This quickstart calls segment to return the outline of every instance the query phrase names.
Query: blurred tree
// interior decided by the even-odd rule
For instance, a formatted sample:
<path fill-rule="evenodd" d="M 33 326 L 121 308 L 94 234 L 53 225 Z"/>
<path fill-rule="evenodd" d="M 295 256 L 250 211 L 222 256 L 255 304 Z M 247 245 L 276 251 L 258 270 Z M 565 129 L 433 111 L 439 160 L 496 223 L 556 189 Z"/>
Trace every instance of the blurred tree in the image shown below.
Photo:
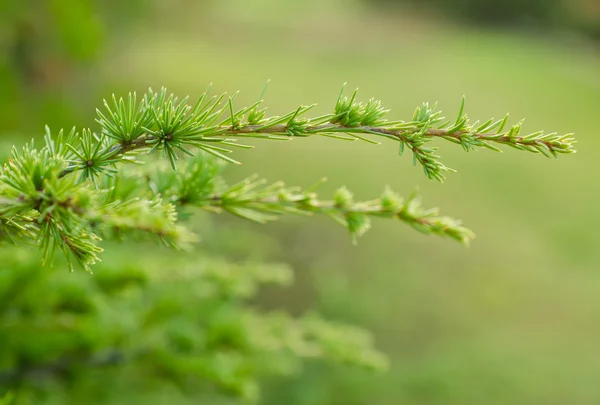
<path fill-rule="evenodd" d="M 57 114 L 69 118 L 69 106 L 60 95 L 60 89 L 74 73 L 77 65 L 91 61 L 98 55 L 104 34 L 92 0 L 53 0 L 49 1 L 31 0 L 23 1 L 3 1 L 1 7 L 2 23 L 0 33 L 0 53 L 2 57 L 0 64 L 0 80 L 5 90 L 0 96 L 0 117 L 3 123 L 3 131 L 31 129 L 30 123 L 37 122 L 36 118 L 44 119 L 46 114 Z"/>
<path fill-rule="evenodd" d="M 134 0 L 123 2 L 106 2 L 99 0 L 24 0 L 20 1 L 2 0 L 0 4 L 0 97 L 0 118 L 3 124 L 2 132 L 18 131 L 22 133 L 39 127 L 39 123 L 73 121 L 74 103 L 67 97 L 68 89 L 77 89 L 78 93 L 89 93 L 95 83 L 83 83 L 81 73 L 91 66 L 100 55 L 107 40 L 108 32 L 112 35 L 132 27 L 140 16 L 152 12 L 154 2 L 150 0 Z"/>
<path fill-rule="evenodd" d="M 572 24 L 582 32 L 595 40 L 600 40 L 600 2 L 593 0 L 572 0 L 574 1 L 567 2 L 567 4 L 571 18 Z"/>
<path fill-rule="evenodd" d="M 368 0 L 368 1 L 381 4 L 408 4 L 415 5 L 418 9 L 443 14 L 453 19 L 463 19 L 479 25 L 487 25 L 508 26 L 521 25 L 548 26 L 552 27 L 562 18 L 564 6 L 563 0 L 417 0 Z"/>

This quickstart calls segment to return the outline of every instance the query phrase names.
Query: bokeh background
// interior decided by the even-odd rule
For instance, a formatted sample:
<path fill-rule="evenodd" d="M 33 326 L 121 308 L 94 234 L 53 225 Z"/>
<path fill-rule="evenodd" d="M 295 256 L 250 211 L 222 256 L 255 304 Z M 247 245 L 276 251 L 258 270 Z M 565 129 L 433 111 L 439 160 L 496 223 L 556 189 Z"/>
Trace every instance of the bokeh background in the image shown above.
<path fill-rule="evenodd" d="M 54 128 L 92 125 L 96 108 L 104 96 L 165 86 L 174 93 L 196 97 L 212 82 L 216 91 L 240 91 L 239 104 L 254 102 L 268 79 L 272 80 L 265 100 L 271 114 L 284 113 L 300 104 L 317 103 L 316 113 L 331 111 L 342 83 L 359 88 L 362 99 L 381 98 L 394 119 L 407 119 L 422 101 L 436 102 L 451 117 L 465 94 L 469 116 L 483 120 L 510 112 L 513 121 L 526 117 L 525 129 L 576 133 L 579 153 L 556 160 L 510 150 L 500 155 L 489 151 L 465 153 L 449 144 L 440 144 L 446 164 L 459 170 L 442 185 L 428 181 L 408 157 L 399 157 L 395 146 L 338 142 L 326 139 L 303 139 L 282 143 L 257 142 L 255 150 L 237 153 L 244 165 L 227 169 L 226 176 L 234 181 L 255 172 L 271 180 L 306 186 L 327 175 L 324 192 L 345 184 L 361 199 L 377 195 L 387 185 L 406 195 L 418 187 L 426 205 L 440 206 L 444 213 L 461 218 L 478 236 L 468 249 L 446 240 L 423 236 L 398 223 L 377 222 L 355 247 L 341 228 L 320 219 L 291 218 L 263 227 L 220 216 L 214 226 L 228 228 L 230 245 L 255 243 L 255 238 L 232 239 L 253 231 L 265 236 L 255 248 L 265 250 L 264 257 L 287 262 L 294 268 L 296 283 L 285 289 L 266 289 L 259 298 L 263 306 L 285 308 L 294 314 L 314 308 L 331 318 L 362 326 L 374 332 L 377 347 L 390 356 L 391 368 L 384 375 L 311 362 L 296 376 L 264 380 L 261 404 L 405 404 L 410 405 L 529 404 L 600 404 L 600 238 L 600 193 L 597 160 L 600 95 L 600 3 L 595 0 L 255 0 L 139 0 L 106 2 L 90 0 L 2 1 L 0 8 L 0 127 L 3 156 L 12 144 L 42 135 L 45 123 Z M 208 241 L 208 250 L 227 255 L 232 247 Z M 174 402 L 166 395 L 158 403 Z"/>

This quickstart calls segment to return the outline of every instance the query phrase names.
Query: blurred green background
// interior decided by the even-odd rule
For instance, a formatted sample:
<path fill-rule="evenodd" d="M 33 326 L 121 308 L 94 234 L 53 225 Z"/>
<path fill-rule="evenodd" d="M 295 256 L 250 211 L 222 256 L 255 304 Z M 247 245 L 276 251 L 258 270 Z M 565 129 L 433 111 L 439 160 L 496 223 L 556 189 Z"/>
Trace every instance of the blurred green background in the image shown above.
<path fill-rule="evenodd" d="M 444 143 L 440 152 L 448 165 L 459 170 L 442 185 L 428 181 L 407 156 L 399 158 L 394 144 L 377 146 L 324 139 L 302 139 L 281 143 L 257 142 L 254 151 L 237 152 L 244 165 L 227 169 L 226 176 L 234 181 L 255 172 L 271 180 L 307 186 L 326 175 L 329 180 L 323 192 L 345 184 L 362 199 L 377 195 L 387 185 L 407 196 L 417 186 L 427 206 L 439 205 L 444 213 L 461 218 L 478 236 L 468 249 L 446 240 L 423 236 L 400 224 L 380 221 L 353 247 L 343 229 L 318 219 L 291 218 L 266 226 L 252 226 L 234 218 L 218 217 L 217 224 L 236 234 L 255 230 L 267 236 L 266 258 L 288 262 L 295 270 L 296 284 L 285 289 L 266 289 L 260 297 L 263 306 L 288 308 L 293 314 L 313 307 L 331 318 L 363 326 L 374 332 L 377 346 L 391 357 L 391 370 L 383 375 L 311 363 L 297 376 L 263 381 L 262 404 L 407 404 L 411 405 L 528 404 L 600 404 L 600 240 L 600 191 L 597 178 L 597 118 L 600 111 L 600 45 L 595 41 L 600 25 L 600 7 L 596 1 L 551 1 L 432 0 L 419 2 L 384 0 L 214 0 L 141 0 L 114 2 L 63 0 L 2 2 L 0 34 L 0 117 L 3 149 L 41 135 L 44 123 L 54 128 L 92 125 L 95 108 L 105 96 L 165 86 L 177 94 L 198 96 L 211 81 L 216 91 L 240 91 L 239 105 L 255 101 L 267 79 L 272 80 L 265 100 L 271 114 L 284 113 L 300 104 L 319 103 L 315 114 L 331 111 L 342 82 L 360 88 L 361 99 L 380 98 L 391 111 L 390 119 L 408 119 L 421 101 L 437 102 L 452 117 L 465 94 L 469 116 L 483 120 L 509 112 L 514 121 L 526 117 L 525 129 L 576 133 L 579 153 L 554 160 L 509 150 L 504 155 L 486 151 L 468 153 Z M 205 250 L 227 254 L 229 247 L 209 242 Z"/>

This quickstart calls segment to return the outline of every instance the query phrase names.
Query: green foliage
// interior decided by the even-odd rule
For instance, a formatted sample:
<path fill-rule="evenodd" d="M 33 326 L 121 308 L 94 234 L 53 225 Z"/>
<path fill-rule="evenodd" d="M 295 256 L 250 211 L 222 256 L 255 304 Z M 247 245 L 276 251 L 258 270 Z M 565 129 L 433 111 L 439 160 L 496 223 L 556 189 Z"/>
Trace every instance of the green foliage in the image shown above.
<path fill-rule="evenodd" d="M 368 333 L 351 326 L 327 322 L 312 312 L 295 319 L 281 311 L 266 312 L 247 304 L 255 296 L 260 286 L 265 284 L 288 285 L 292 279 L 291 269 L 285 265 L 256 262 L 234 263 L 205 254 L 190 257 L 165 254 L 161 259 L 135 257 L 118 247 L 113 247 L 118 256 L 115 263 L 100 264 L 95 275 L 48 270 L 39 266 L 36 258 L 11 249 L 2 249 L 0 260 L 0 387 L 18 387 L 16 404 L 26 403 L 29 394 L 33 403 L 44 403 L 44 392 L 55 385 L 78 392 L 84 402 L 95 395 L 94 390 L 109 388 L 89 386 L 89 382 L 100 375 L 107 381 L 126 377 L 129 391 L 146 390 L 152 385 L 171 384 L 192 396 L 217 390 L 250 400 L 257 398 L 259 377 L 274 374 L 288 374 L 298 368 L 300 359 L 323 359 L 381 370 L 386 368 L 386 357 L 372 349 L 372 340 Z"/>
<path fill-rule="evenodd" d="M 60 249 L 66 258 L 97 274 L 60 272 L 35 265 L 37 258 L 10 259 L 14 253 L 8 249 L 0 273 L 0 341 L 0 385 L 18 389 L 17 395 L 44 395 L 46 384 L 57 384 L 66 390 L 74 386 L 90 395 L 91 389 L 85 388 L 98 367 L 108 380 L 118 379 L 122 370 L 145 381 L 169 382 L 185 392 L 201 395 L 208 385 L 250 400 L 258 398 L 258 380 L 262 375 L 286 373 L 298 367 L 298 359 L 320 358 L 375 369 L 385 369 L 386 359 L 372 348 L 371 336 L 358 328 L 326 321 L 314 313 L 295 318 L 280 312 L 264 312 L 248 304 L 262 283 L 288 284 L 292 274 L 287 267 L 224 260 L 206 255 L 167 251 L 161 259 L 132 257 L 131 251 L 117 257 L 118 265 L 99 265 L 102 241 L 153 238 L 168 246 L 183 250 L 192 250 L 203 225 L 191 220 L 199 211 L 226 212 L 261 224 L 276 219 L 283 214 L 324 215 L 346 227 L 354 240 L 368 230 L 373 216 L 401 221 L 423 233 L 446 236 L 466 244 L 474 234 L 454 219 L 439 215 L 436 209 L 423 209 L 416 194 L 404 199 L 387 188 L 379 198 L 359 203 L 347 188 L 339 188 L 328 201 L 319 199 L 314 186 L 304 190 L 253 176 L 229 186 L 219 174 L 225 163 L 238 162 L 229 156 L 235 147 L 250 148 L 238 142 L 246 138 L 283 141 L 318 136 L 377 144 L 372 138 L 384 138 L 412 151 L 413 159 L 430 179 L 442 181 L 447 168 L 428 142 L 438 138 L 460 145 L 466 151 L 485 148 L 497 151 L 503 145 L 551 157 L 574 152 L 572 136 L 538 132 L 520 135 L 521 123 L 506 128 L 507 118 L 472 123 L 464 113 L 464 100 L 456 119 L 445 121 L 435 107 L 425 104 L 417 108 L 410 121 L 386 121 L 386 111 L 379 101 L 356 102 L 357 91 L 349 98 L 340 93 L 332 113 L 308 118 L 312 106 L 301 106 L 284 115 L 268 117 L 260 101 L 240 109 L 234 108 L 234 96 L 203 94 L 193 106 L 164 91 L 148 93 L 138 101 L 134 94 L 105 103 L 105 111 L 98 111 L 99 134 L 89 129 L 52 134 L 48 128 L 41 149 L 32 142 L 14 149 L 0 172 L 0 235 L 3 241 L 31 243 L 40 246 L 44 264 Z M 44 335 L 43 347 L 35 342 Z"/>
<path fill-rule="evenodd" d="M 226 99 L 225 94 L 210 97 L 206 91 L 193 106 L 187 104 L 187 98 L 179 101 L 164 89 L 157 93 L 150 91 L 138 105 L 135 94 L 129 96 L 127 100 L 113 98 L 113 107 L 105 102 L 107 115 L 98 110 L 98 121 L 102 128 L 102 133 L 117 142 L 105 147 L 106 160 L 91 161 L 95 166 L 104 166 L 114 163 L 109 159 L 132 151 L 162 149 L 175 169 L 177 157 L 176 149 L 190 155 L 189 147 L 196 147 L 229 162 L 238 163 L 226 154 L 232 153 L 231 147 L 250 147 L 238 143 L 239 139 L 254 138 L 274 140 L 290 140 L 297 137 L 324 136 L 351 141 L 360 140 L 376 144 L 380 143 L 370 138 L 380 137 L 399 142 L 401 152 L 407 146 L 413 153 L 414 162 L 421 164 L 425 173 L 429 178 L 441 181 L 445 178 L 443 172 L 452 171 L 441 162 L 436 154 L 437 148 L 425 146 L 434 138 L 441 138 L 460 145 L 467 151 L 483 148 L 499 151 L 496 145 L 504 145 L 518 149 L 555 157 L 559 154 L 574 152 L 572 134 L 560 135 L 541 131 L 523 135 L 521 131 L 522 122 L 506 128 L 508 115 L 502 119 L 471 123 L 469 118 L 464 112 L 464 98 L 458 115 L 455 120 L 445 120 L 440 111 L 426 103 L 416 109 L 411 121 L 388 121 L 384 118 L 388 111 L 383 108 L 380 101 L 372 99 L 365 104 L 356 101 L 357 91 L 349 98 L 343 95 L 343 89 L 336 103 L 333 113 L 313 118 L 305 117 L 314 105 L 300 107 L 284 115 L 265 118 L 265 109 L 259 110 L 262 99 L 250 106 L 234 111 L 233 102 L 235 95 Z M 80 166 L 91 162 L 87 160 L 79 162 Z M 69 171 L 76 170 L 70 166 Z"/>
<path fill-rule="evenodd" d="M 192 147 L 228 162 L 237 162 L 228 155 L 233 147 L 250 148 L 238 143 L 239 139 L 287 140 L 319 135 L 345 140 L 359 140 L 376 143 L 367 137 L 382 137 L 399 143 L 401 151 L 406 147 L 412 151 L 414 164 L 419 163 L 429 178 L 442 181 L 448 168 L 440 162 L 435 147 L 426 146 L 434 138 L 441 138 L 462 146 L 465 151 L 483 148 L 500 151 L 495 145 L 506 145 L 516 149 L 556 157 L 560 154 L 574 152 L 571 135 L 546 134 L 542 131 L 521 135 L 521 122 L 505 130 L 507 119 L 471 123 L 464 113 L 464 99 L 456 120 L 445 122 L 440 112 L 426 104 L 417 108 L 411 121 L 385 121 L 387 111 L 374 99 L 365 104 L 356 102 L 356 90 L 349 99 L 340 94 L 333 113 L 314 118 L 303 117 L 312 107 L 301 106 L 288 114 L 267 118 L 257 112 L 261 102 L 234 111 L 232 97 L 202 95 L 193 107 L 187 104 L 187 98 L 180 101 L 164 89 L 157 93 L 151 91 L 138 103 L 135 94 L 130 94 L 127 100 L 113 98 L 113 106 L 105 102 L 106 114 L 98 110 L 99 135 L 86 128 L 80 134 L 73 130 L 66 136 L 62 131 L 54 138 L 47 128 L 44 147 L 37 150 L 31 142 L 20 151 L 15 148 L 9 161 L 0 172 L 1 222 L 6 238 L 31 241 L 41 245 L 46 262 L 58 248 L 88 271 L 97 260 L 100 249 L 95 241 L 114 233 L 146 233 L 157 236 L 166 245 L 183 248 L 194 239 L 177 221 L 176 205 L 192 204 L 201 208 L 224 211 L 258 222 L 270 221 L 283 213 L 318 213 L 327 215 L 346 227 L 355 239 L 369 228 L 371 216 L 398 219 L 423 232 L 447 236 L 466 244 L 474 234 L 455 220 L 438 216 L 437 210 L 424 210 L 415 196 L 404 201 L 388 189 L 380 199 L 355 203 L 350 192 L 344 189 L 339 190 L 332 201 L 320 201 L 313 191 L 285 187 L 280 183 L 264 186 L 264 181 L 251 178 L 229 187 L 219 183 L 213 164 L 201 154 L 194 158 Z M 140 155 L 161 150 L 175 171 L 181 153 L 195 159 L 182 171 L 176 171 L 169 177 L 161 173 L 138 173 L 135 177 L 147 179 L 147 184 L 134 180 L 128 183 L 119 173 L 117 162 L 140 163 Z"/>

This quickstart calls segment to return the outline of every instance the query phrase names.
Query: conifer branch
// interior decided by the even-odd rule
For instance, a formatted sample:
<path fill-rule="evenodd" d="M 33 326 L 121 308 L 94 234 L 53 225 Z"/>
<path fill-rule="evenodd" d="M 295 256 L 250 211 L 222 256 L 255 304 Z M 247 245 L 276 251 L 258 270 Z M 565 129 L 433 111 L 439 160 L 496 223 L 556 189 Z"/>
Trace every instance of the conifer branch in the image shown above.
<path fill-rule="evenodd" d="M 460 221 L 447 217 L 439 216 L 437 209 L 423 209 L 415 193 L 405 201 L 388 187 L 379 199 L 362 202 L 355 202 L 352 193 L 345 187 L 339 189 L 335 192 L 333 200 L 327 201 L 319 200 L 315 192 L 303 191 L 299 188 L 286 188 L 283 183 L 279 182 L 255 191 L 255 189 L 266 182 L 254 178 L 247 179 L 239 186 L 235 186 L 221 194 L 215 194 L 197 204 L 201 207 L 226 211 L 235 215 L 261 223 L 277 219 L 279 215 L 284 213 L 305 214 L 320 214 L 328 216 L 348 229 L 355 243 L 371 226 L 370 217 L 376 217 L 400 220 L 423 233 L 449 237 L 467 245 L 474 236 L 473 232 L 462 226 Z"/>
<path fill-rule="evenodd" d="M 334 192 L 333 200 L 320 200 L 316 190 L 325 179 L 304 190 L 299 187 L 287 187 L 281 181 L 270 184 L 255 174 L 231 186 L 227 185 L 214 176 L 218 162 L 209 155 L 199 155 L 188 160 L 187 164 L 174 171 L 166 172 L 160 169 L 145 172 L 141 170 L 133 174 L 133 178 L 143 176 L 148 178 L 150 188 L 157 194 L 178 206 L 195 206 L 211 212 L 227 212 L 242 218 L 263 224 L 277 219 L 284 214 L 310 215 L 317 214 L 327 216 L 343 226 L 348 230 L 354 242 L 370 228 L 372 217 L 400 220 L 423 233 L 449 237 L 467 245 L 474 236 L 473 232 L 461 225 L 461 221 L 448 217 L 440 216 L 437 208 L 427 209 L 422 207 L 419 196 L 414 193 L 406 200 L 387 187 L 379 198 L 368 201 L 355 201 L 351 191 L 343 186 Z"/>
<path fill-rule="evenodd" d="M 262 99 L 248 107 L 235 111 L 233 107 L 234 96 L 225 100 L 225 94 L 209 98 L 207 90 L 194 106 L 188 105 L 185 97 L 180 103 L 174 95 L 167 96 L 166 89 L 156 93 L 149 91 L 140 103 L 136 103 L 136 94 L 130 94 L 127 100 L 113 98 L 112 106 L 105 101 L 105 113 L 99 110 L 97 121 L 102 128 L 103 136 L 116 142 L 99 148 L 97 155 L 70 165 L 66 172 L 97 165 L 111 164 L 122 155 L 140 150 L 151 152 L 161 149 L 174 168 L 179 157 L 177 151 L 191 155 L 190 147 L 198 148 L 229 162 L 240 163 L 229 156 L 233 147 L 250 148 L 237 142 L 246 138 L 274 140 L 287 140 L 299 137 L 322 136 L 351 141 L 360 140 L 375 144 L 380 143 L 370 138 L 376 136 L 399 142 L 401 153 L 406 147 L 413 152 L 414 163 L 420 163 L 428 178 L 443 181 L 445 171 L 454 171 L 443 164 L 436 153 L 437 147 L 425 146 L 432 138 L 441 138 L 460 145 L 467 151 L 483 148 L 500 151 L 495 145 L 504 145 L 520 150 L 556 157 L 560 154 L 575 152 L 572 134 L 561 135 L 540 131 L 522 135 L 520 122 L 506 129 L 508 114 L 502 119 L 471 123 L 464 111 L 464 98 L 455 121 L 446 121 L 435 107 L 426 103 L 416 109 L 411 121 L 387 121 L 385 117 L 389 111 L 383 108 L 380 101 L 371 99 L 365 104 L 356 101 L 357 91 L 349 98 L 340 93 L 333 113 L 311 118 L 305 116 L 315 105 L 301 106 L 282 116 L 266 117 L 266 108 L 259 109 Z M 105 161 L 97 156 L 106 156 Z"/>
<path fill-rule="evenodd" d="M 388 111 L 374 98 L 363 104 L 356 101 L 357 91 L 347 97 L 340 93 L 332 113 L 316 117 L 306 116 L 315 105 L 301 106 L 282 116 L 266 117 L 266 108 L 260 108 L 262 100 L 241 109 L 234 109 L 235 95 L 227 98 L 225 94 L 210 97 L 206 91 L 194 105 L 189 105 L 187 97 L 180 101 L 164 89 L 158 92 L 149 91 L 138 103 L 136 93 L 130 93 L 127 99 L 113 97 L 98 114 L 99 134 L 91 130 L 60 132 L 54 137 L 46 127 L 45 145 L 39 150 L 32 143 L 19 150 L 15 148 L 9 161 L 0 172 L 0 236 L 14 241 L 23 240 L 40 245 L 47 261 L 58 248 L 68 257 L 72 257 L 86 269 L 99 260 L 101 238 L 145 234 L 153 235 L 169 246 L 184 247 L 194 241 L 193 235 L 178 223 L 176 205 L 190 205 L 213 211 L 224 211 L 261 223 L 275 219 L 284 213 L 325 215 L 346 226 L 354 240 L 369 229 L 372 216 L 399 220 L 424 233 L 446 236 L 466 244 L 474 235 L 457 220 L 439 215 L 437 209 L 425 210 L 415 195 L 405 200 L 387 189 L 379 199 L 363 202 L 354 201 L 352 193 L 344 188 L 338 189 L 331 200 L 320 200 L 312 189 L 287 188 L 280 182 L 268 185 L 254 176 L 230 187 L 220 180 L 215 159 L 232 163 L 239 163 L 229 155 L 234 147 L 251 148 L 238 142 L 244 139 L 285 140 L 315 136 L 379 144 L 373 138 L 379 137 L 399 143 L 400 153 L 406 148 L 413 152 L 413 162 L 421 165 L 428 178 L 443 181 L 445 172 L 454 171 L 440 162 L 436 147 L 427 144 L 433 139 L 440 138 L 459 145 L 466 151 L 484 148 L 499 151 L 498 145 L 550 156 L 575 152 L 573 136 L 539 132 L 521 135 L 521 122 L 506 129 L 507 118 L 471 123 L 464 111 L 464 98 L 456 119 L 447 122 L 435 107 L 426 103 L 418 107 L 410 121 L 386 121 Z M 144 175 L 149 181 L 143 184 L 139 178 L 126 180 L 127 170 L 120 163 L 142 163 L 141 156 L 160 151 L 173 170 Z M 190 156 L 183 172 L 177 168 L 177 161 L 184 155 Z"/>

